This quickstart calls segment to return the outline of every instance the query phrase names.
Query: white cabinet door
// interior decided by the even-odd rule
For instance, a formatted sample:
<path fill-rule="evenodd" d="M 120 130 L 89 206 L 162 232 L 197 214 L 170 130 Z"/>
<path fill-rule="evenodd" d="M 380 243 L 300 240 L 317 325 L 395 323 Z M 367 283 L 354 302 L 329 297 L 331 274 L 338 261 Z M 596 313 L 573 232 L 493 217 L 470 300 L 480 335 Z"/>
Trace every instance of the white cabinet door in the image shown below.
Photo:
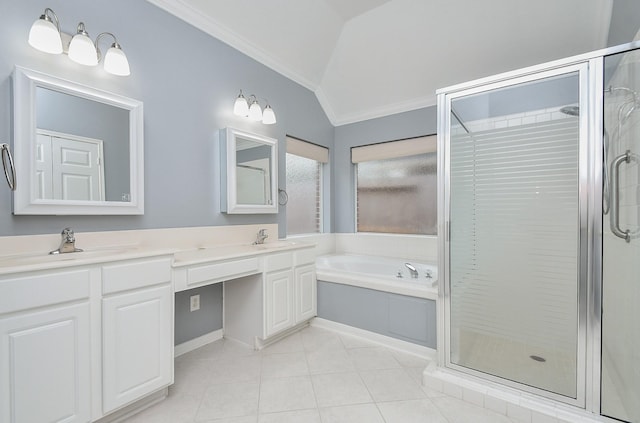
<path fill-rule="evenodd" d="M 307 265 L 295 268 L 295 324 L 311 319 L 317 315 L 317 291 L 315 265 Z"/>
<path fill-rule="evenodd" d="M 53 308 L 0 319 L 0 422 L 5 423 L 38 422 L 87 422 L 91 420 L 90 412 L 91 374 L 90 351 L 90 312 L 88 303 L 82 303 Z"/>
<path fill-rule="evenodd" d="M 285 271 L 275 272 L 266 274 L 265 281 L 265 338 L 283 330 L 290 328 L 294 325 L 293 294 L 293 273 L 291 269 Z"/>
<path fill-rule="evenodd" d="M 103 412 L 107 413 L 170 384 L 172 379 L 173 341 L 172 336 L 172 293 L 169 284 L 116 295 L 103 299 Z"/>

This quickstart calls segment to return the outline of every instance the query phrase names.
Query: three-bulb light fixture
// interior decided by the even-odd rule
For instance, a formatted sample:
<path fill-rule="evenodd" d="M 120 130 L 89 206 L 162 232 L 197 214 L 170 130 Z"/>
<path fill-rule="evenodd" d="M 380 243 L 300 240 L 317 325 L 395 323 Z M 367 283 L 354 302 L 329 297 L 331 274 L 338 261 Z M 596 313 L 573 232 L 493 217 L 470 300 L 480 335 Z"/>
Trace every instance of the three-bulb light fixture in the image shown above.
<path fill-rule="evenodd" d="M 250 95 L 248 100 L 247 100 L 240 89 L 240 93 L 236 99 L 234 105 L 234 114 L 240 116 L 247 117 L 255 121 L 262 121 L 262 123 L 268 125 L 276 123 L 276 116 L 268 101 L 263 111 L 261 108 L 255 95 Z"/>
<path fill-rule="evenodd" d="M 87 32 L 84 23 L 80 22 L 77 27 L 77 33 L 71 38 L 67 53 L 69 58 L 75 62 L 88 66 L 96 66 L 102 58 L 104 70 L 112 75 L 125 76 L 130 75 L 130 67 L 126 56 L 116 38 L 112 33 L 104 32 L 98 35 L 94 43 Z M 63 37 L 70 38 L 71 36 L 61 32 L 58 17 L 52 9 L 46 8 L 43 14 L 33 24 L 29 33 L 28 41 L 31 46 L 41 51 L 52 54 L 60 54 L 64 52 Z M 114 41 L 103 57 L 98 46 L 100 39 L 105 36 L 110 36 Z"/>

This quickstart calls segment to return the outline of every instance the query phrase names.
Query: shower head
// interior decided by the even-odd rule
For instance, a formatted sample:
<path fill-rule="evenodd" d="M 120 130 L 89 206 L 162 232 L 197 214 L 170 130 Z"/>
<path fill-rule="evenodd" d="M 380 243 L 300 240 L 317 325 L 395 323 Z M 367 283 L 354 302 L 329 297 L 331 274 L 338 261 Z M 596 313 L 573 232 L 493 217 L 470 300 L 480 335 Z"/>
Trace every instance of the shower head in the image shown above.
<path fill-rule="evenodd" d="M 571 116 L 578 116 L 580 115 L 580 111 L 579 106 L 563 106 L 559 111 L 564 114 Z"/>

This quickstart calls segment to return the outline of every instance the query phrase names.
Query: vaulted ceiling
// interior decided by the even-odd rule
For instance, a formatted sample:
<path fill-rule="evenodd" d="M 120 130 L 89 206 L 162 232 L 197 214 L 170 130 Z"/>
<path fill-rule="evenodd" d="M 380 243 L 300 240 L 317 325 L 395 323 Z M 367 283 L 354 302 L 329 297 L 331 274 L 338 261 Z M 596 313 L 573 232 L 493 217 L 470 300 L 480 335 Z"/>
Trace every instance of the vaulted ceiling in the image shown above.
<path fill-rule="evenodd" d="M 606 47 L 613 0 L 261 0 L 147 0 L 313 91 L 331 122 L 336 126 L 414 109 L 435 104 L 435 90 L 450 85 Z"/>

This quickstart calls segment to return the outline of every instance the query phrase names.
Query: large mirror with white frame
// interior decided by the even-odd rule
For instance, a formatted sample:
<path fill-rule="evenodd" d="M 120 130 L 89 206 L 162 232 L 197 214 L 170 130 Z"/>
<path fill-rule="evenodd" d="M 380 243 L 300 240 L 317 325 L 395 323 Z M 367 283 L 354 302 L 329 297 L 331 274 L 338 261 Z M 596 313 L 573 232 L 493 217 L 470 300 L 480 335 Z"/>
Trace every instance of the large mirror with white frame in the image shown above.
<path fill-rule="evenodd" d="M 14 214 L 27 215 L 132 215 L 144 213 L 143 104 L 137 100 L 83 85 L 46 74 L 16 66 L 13 77 L 14 89 L 14 150 L 17 180 L 13 207 Z"/>
<path fill-rule="evenodd" d="M 222 183 L 221 198 L 221 211 L 231 214 L 251 214 L 278 213 L 278 205 L 274 198 L 277 191 L 277 140 L 272 138 L 231 128 L 227 128 L 220 131 L 221 165 L 221 179 Z"/>

